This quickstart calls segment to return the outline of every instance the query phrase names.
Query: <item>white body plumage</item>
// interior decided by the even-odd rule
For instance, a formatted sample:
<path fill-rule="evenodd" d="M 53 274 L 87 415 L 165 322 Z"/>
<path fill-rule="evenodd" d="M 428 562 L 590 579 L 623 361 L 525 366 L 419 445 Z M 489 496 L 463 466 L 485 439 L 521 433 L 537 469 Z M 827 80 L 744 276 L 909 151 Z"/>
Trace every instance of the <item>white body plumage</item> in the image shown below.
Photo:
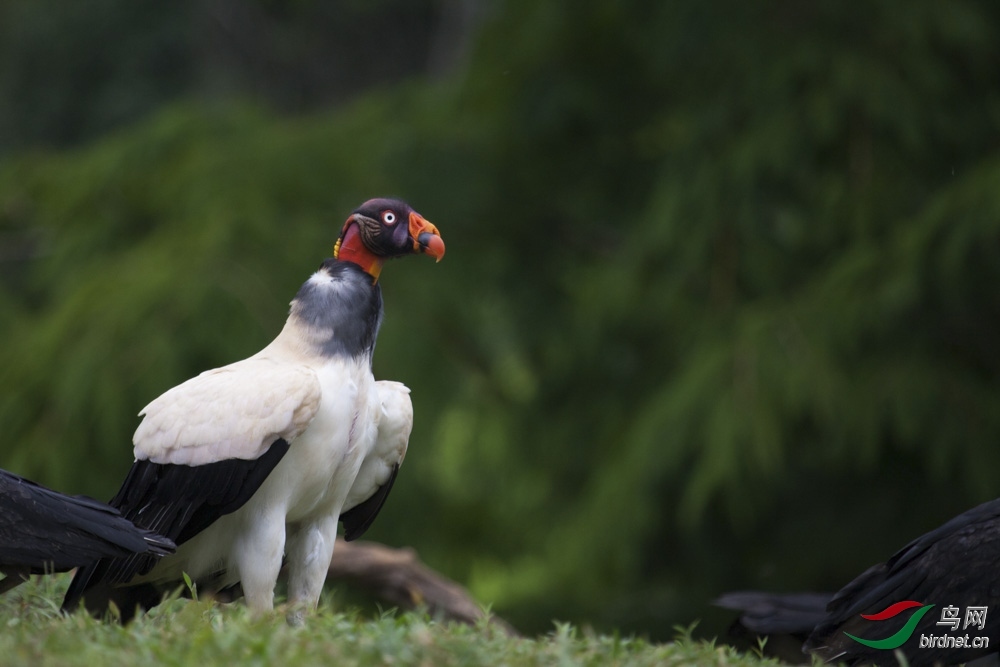
<path fill-rule="evenodd" d="M 318 352 L 329 334 L 298 319 L 293 313 L 277 338 L 259 353 L 243 361 L 206 372 L 164 393 L 141 412 L 145 416 L 134 437 L 135 459 L 196 466 L 228 458 L 255 459 L 280 437 L 290 443 L 288 452 L 246 504 L 238 510 L 220 518 L 135 582 L 163 582 L 177 580 L 186 572 L 195 582 L 216 576 L 219 588 L 240 581 L 248 606 L 257 610 L 272 609 L 275 583 L 285 555 L 289 574 L 289 604 L 316 606 L 332 555 L 340 514 L 369 498 L 389 477 L 393 466 L 403 461 L 412 424 L 412 408 L 407 387 L 398 382 L 374 381 L 368 357 L 324 356 Z M 313 280 L 314 284 L 329 283 L 327 277 Z"/>

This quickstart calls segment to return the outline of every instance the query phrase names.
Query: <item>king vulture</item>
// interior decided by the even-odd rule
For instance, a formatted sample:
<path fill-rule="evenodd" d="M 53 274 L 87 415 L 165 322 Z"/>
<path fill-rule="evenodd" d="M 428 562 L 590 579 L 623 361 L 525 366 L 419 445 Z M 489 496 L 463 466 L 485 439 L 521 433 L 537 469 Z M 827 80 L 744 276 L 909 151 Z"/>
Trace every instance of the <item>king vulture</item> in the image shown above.
<path fill-rule="evenodd" d="M 828 662 L 855 664 L 899 665 L 893 649 L 869 646 L 849 636 L 876 641 L 896 635 L 902 642 L 896 648 L 905 655 L 910 665 L 960 664 L 999 651 L 1000 634 L 1000 498 L 968 510 L 902 548 L 886 562 L 872 566 L 835 594 L 774 594 L 750 591 L 724 594 L 714 604 L 742 612 L 740 623 L 758 635 L 789 634 L 807 637 L 802 650 Z M 940 623 L 945 606 L 961 611 L 960 621 L 965 624 L 968 607 L 985 608 L 983 629 L 974 624 L 959 630 Z M 970 637 L 970 647 L 929 645 L 921 647 L 921 637 Z M 989 640 L 985 646 L 971 647 L 971 641 L 976 636 Z M 904 602 L 919 603 L 908 607 L 890 607 Z"/>
<path fill-rule="evenodd" d="M 413 420 L 409 390 L 400 383 L 374 380 L 371 361 L 383 312 L 379 275 L 386 259 L 423 253 L 440 261 L 446 250 L 437 228 L 401 200 L 373 198 L 348 216 L 330 258 L 299 288 L 282 331 L 263 350 L 244 360 L 205 372 L 165 392 L 141 411 L 142 420 L 133 437 L 135 462 L 111 504 L 138 525 L 169 537 L 178 544 L 177 554 L 159 561 L 144 555 L 103 560 L 79 571 L 68 589 L 62 608 L 73 611 L 82 600 L 91 613 L 102 614 L 113 601 L 125 621 L 140 607 L 148 610 L 187 575 L 203 590 L 219 590 L 240 583 L 248 607 L 256 613 L 273 609 L 274 587 L 284 560 L 287 564 L 290 621 L 317 605 L 330 563 L 339 521 L 343 523 L 345 539 L 353 540 L 366 531 L 383 505 L 405 454 Z"/>
<path fill-rule="evenodd" d="M 152 559 L 174 552 L 172 541 L 135 526 L 112 507 L 83 496 L 67 496 L 0 469 L 0 572 L 7 576 L 0 581 L 0 593 L 4 593 L 23 582 L 30 575 L 65 571 L 97 562 L 100 558 L 123 557 L 133 554 L 147 554 Z"/>

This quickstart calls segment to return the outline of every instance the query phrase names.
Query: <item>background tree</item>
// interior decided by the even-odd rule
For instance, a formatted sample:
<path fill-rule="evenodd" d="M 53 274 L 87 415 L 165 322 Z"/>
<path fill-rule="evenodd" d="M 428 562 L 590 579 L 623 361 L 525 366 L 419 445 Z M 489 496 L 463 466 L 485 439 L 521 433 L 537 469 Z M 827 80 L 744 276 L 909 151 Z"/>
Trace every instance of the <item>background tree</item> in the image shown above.
<path fill-rule="evenodd" d="M 402 4 L 220 3 L 121 12 L 110 2 L 75 21 L 52 19 L 31 3 L 7 3 L 66 44 L 79 43 L 102 7 L 128 27 L 103 33 L 99 52 L 112 55 L 154 30 L 177 67 L 141 70 L 151 93 L 129 111 L 130 126 L 92 121 L 69 135 L 27 131 L 28 119 L 102 116 L 99 88 L 132 87 L 118 57 L 94 68 L 94 79 L 33 75 L 23 60 L 2 58 L 0 85 L 52 96 L 9 96 L 1 144 L 12 148 L 0 172 L 0 336 L 0 422 L 6 435 L 0 465 L 65 490 L 109 497 L 124 474 L 137 410 L 164 389 L 206 368 L 249 355 L 275 334 L 298 283 L 326 255 L 347 211 L 376 192 L 402 195 L 442 228 L 450 253 L 441 266 L 394 266 L 384 275 L 387 315 L 374 370 L 412 386 L 417 421 L 405 469 L 373 534 L 386 543 L 415 546 L 427 563 L 461 580 L 523 630 L 545 630 L 554 616 L 668 638 L 673 625 L 714 615 L 705 602 L 731 587 L 831 589 L 955 513 L 997 494 L 1000 364 L 993 340 L 1000 320 L 1000 187 L 999 9 L 991 2 L 769 3 L 507 1 L 426 4 L 423 22 L 406 23 Z M 255 57 L 218 59 L 191 45 L 222 8 L 256 17 L 245 30 L 229 21 L 233 43 L 262 45 Z M 52 72 L 72 72 L 81 50 L 49 51 L 6 34 L 2 48 L 49 53 Z M 352 71 L 384 56 L 393 64 L 349 82 L 316 68 L 315 55 L 326 53 L 334 70 Z M 273 57 L 309 85 L 260 84 Z"/>

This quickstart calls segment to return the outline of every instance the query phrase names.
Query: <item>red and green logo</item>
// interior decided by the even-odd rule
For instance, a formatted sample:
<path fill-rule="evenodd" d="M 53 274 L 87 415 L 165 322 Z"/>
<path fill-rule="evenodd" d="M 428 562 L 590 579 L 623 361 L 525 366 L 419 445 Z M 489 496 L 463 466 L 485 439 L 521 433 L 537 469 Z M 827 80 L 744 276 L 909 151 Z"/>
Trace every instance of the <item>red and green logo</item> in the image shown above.
<path fill-rule="evenodd" d="M 843 633 L 853 640 L 870 648 L 892 650 L 900 647 L 911 637 L 921 619 L 934 605 L 930 604 L 926 605 L 912 600 L 905 600 L 891 605 L 884 610 L 875 614 L 861 614 L 862 618 L 872 621 L 882 621 L 890 619 L 912 608 L 919 608 L 912 615 L 902 628 L 890 636 L 880 640 L 871 640 L 858 637 L 847 632 Z"/>

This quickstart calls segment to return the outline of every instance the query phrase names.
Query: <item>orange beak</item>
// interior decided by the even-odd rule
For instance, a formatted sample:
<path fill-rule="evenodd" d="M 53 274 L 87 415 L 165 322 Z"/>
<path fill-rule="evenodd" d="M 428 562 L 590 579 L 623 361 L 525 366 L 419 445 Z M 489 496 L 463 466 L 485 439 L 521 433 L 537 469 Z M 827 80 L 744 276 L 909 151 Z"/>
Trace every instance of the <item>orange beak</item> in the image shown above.
<path fill-rule="evenodd" d="M 443 258 L 445 251 L 445 245 L 436 226 L 431 223 L 415 212 L 411 212 L 409 218 L 409 234 L 413 242 L 414 251 L 427 254 L 439 261 Z"/>

